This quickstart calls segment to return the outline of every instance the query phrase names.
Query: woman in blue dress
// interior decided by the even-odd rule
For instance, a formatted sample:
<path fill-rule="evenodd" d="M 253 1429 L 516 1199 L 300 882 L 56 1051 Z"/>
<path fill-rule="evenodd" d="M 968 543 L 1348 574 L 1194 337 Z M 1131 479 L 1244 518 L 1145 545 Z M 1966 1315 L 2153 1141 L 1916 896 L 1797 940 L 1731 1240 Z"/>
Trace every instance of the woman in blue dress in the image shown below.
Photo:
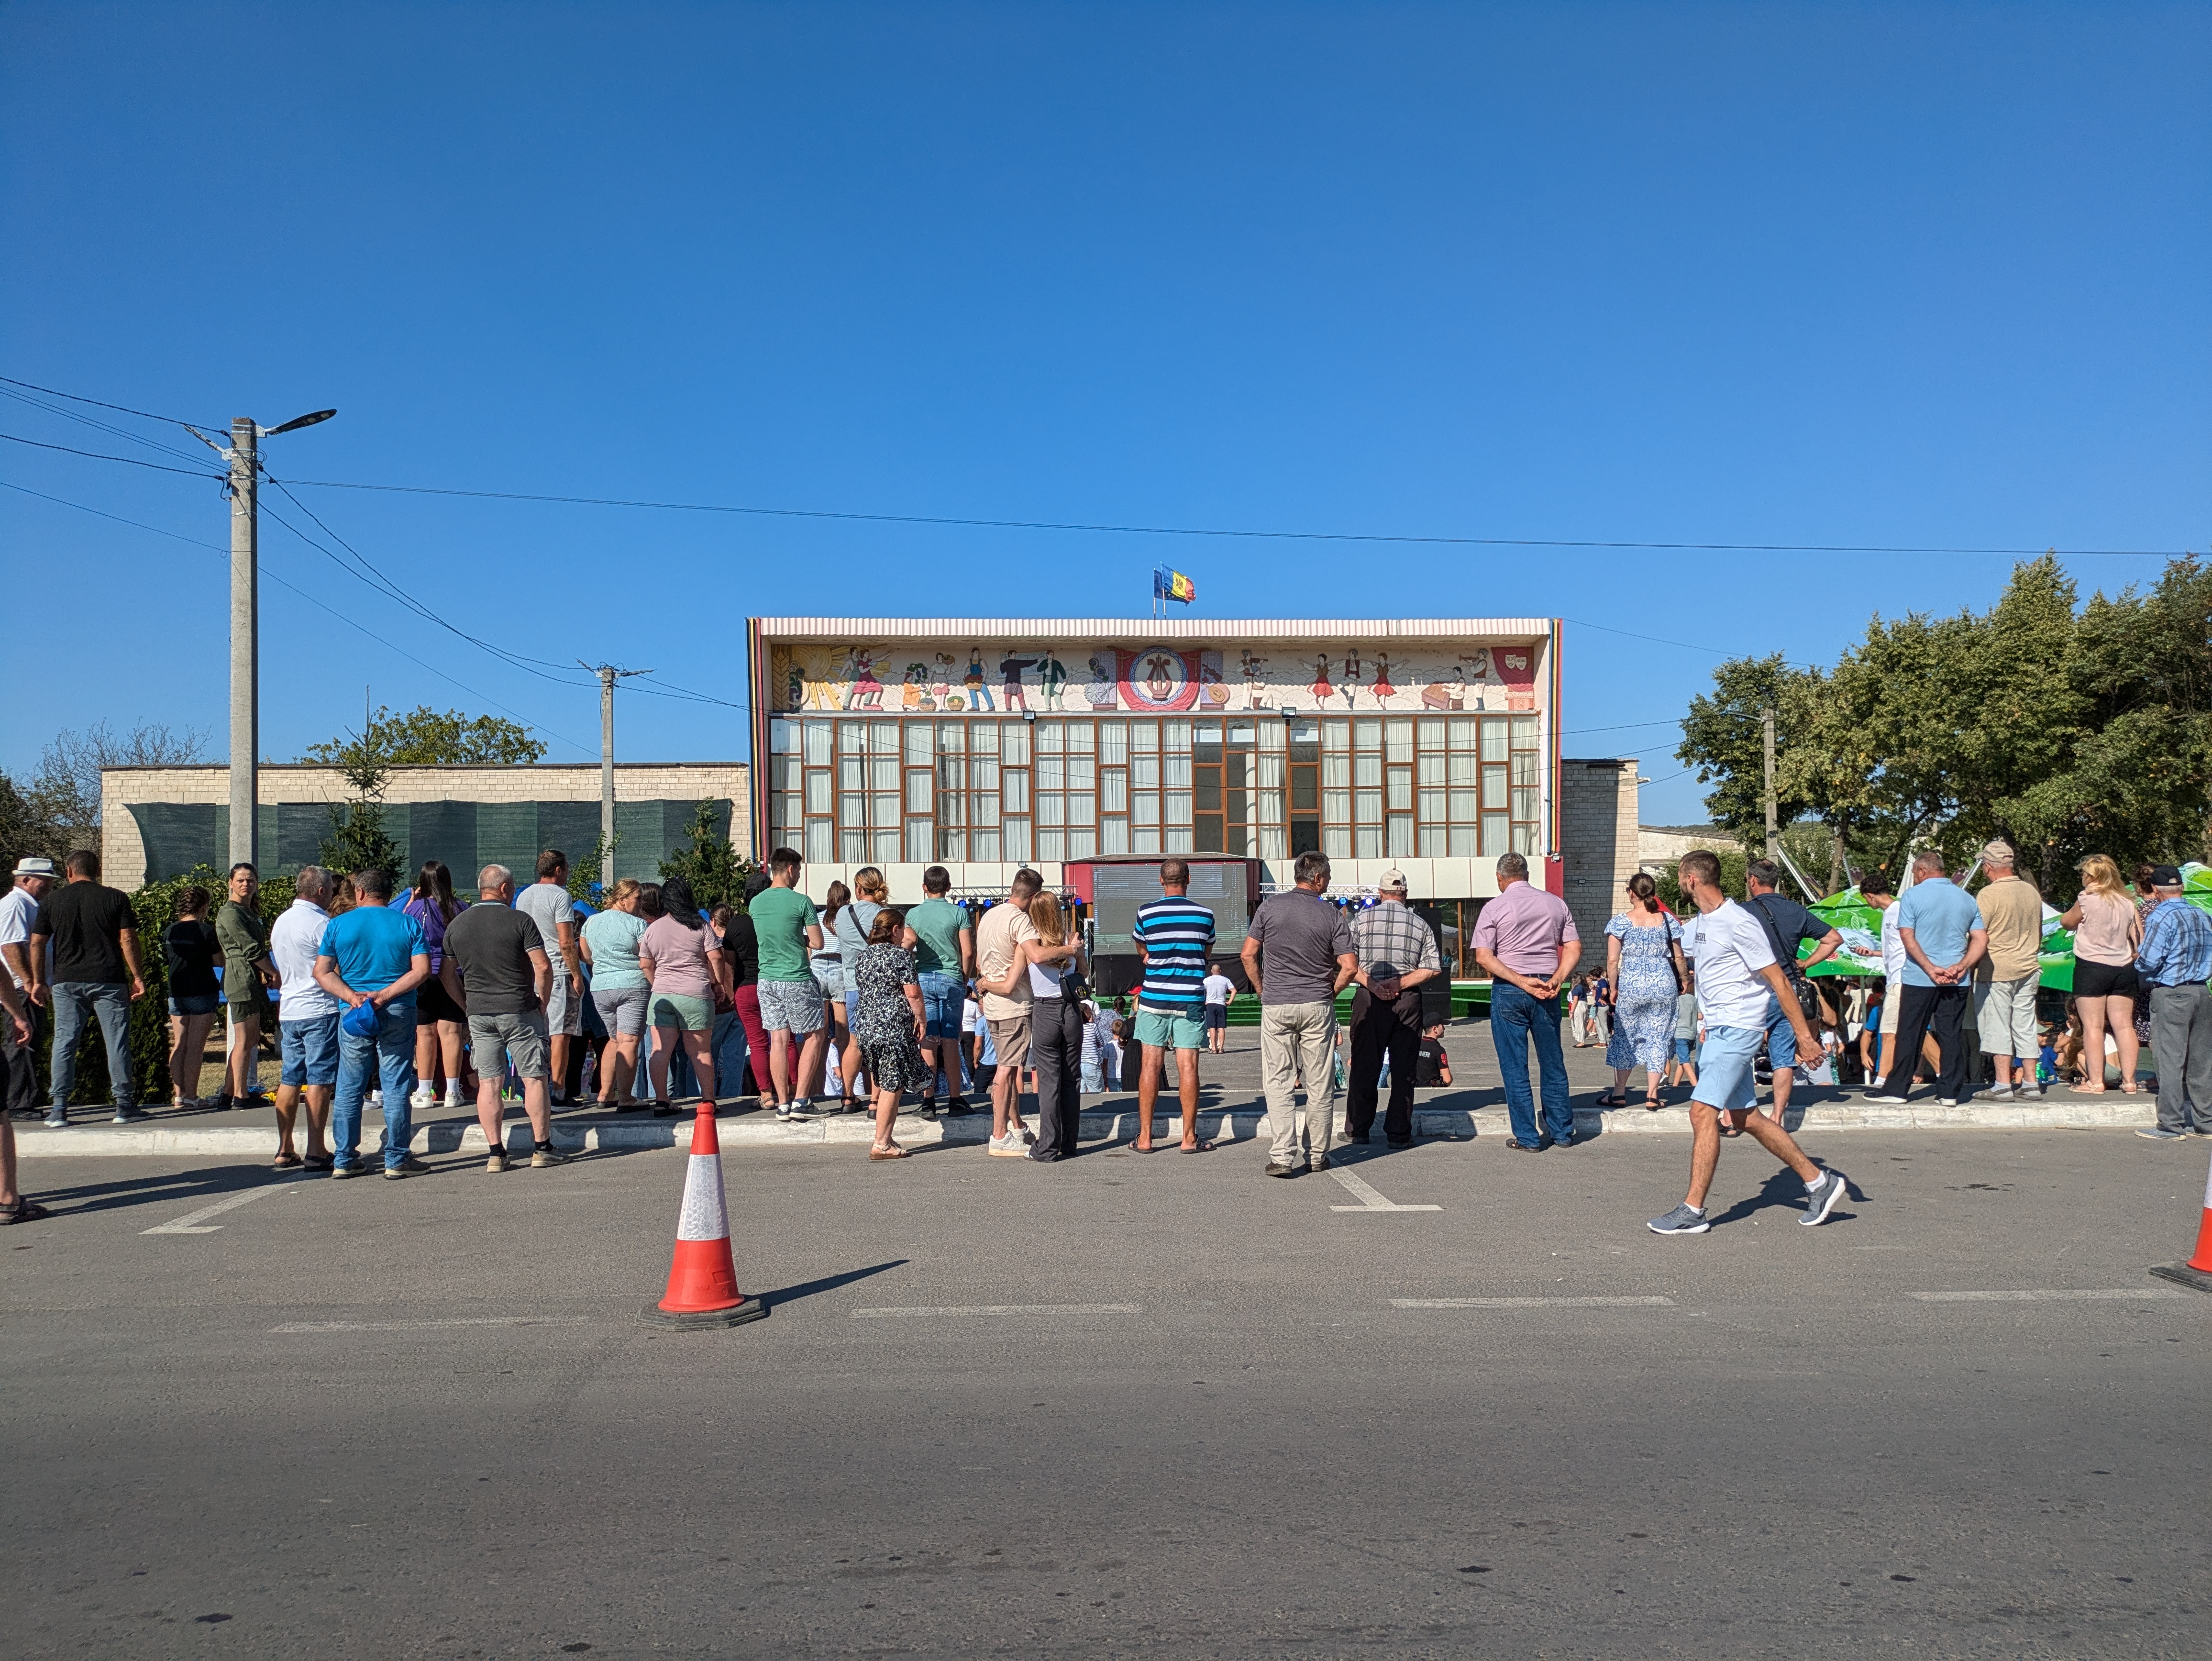
<path fill-rule="evenodd" d="M 1614 1019 L 1605 1060 L 1615 1073 L 1612 1092 L 1598 1098 L 1601 1106 L 1626 1107 L 1626 1087 L 1630 1072 L 1638 1065 L 1647 1069 L 1646 1109 L 1659 1108 L 1662 1083 L 1672 1050 L 1677 996 L 1686 981 L 1679 925 L 1656 898 L 1656 883 L 1649 874 L 1638 871 L 1627 883 L 1628 910 L 1607 922 L 1607 979 Z"/>

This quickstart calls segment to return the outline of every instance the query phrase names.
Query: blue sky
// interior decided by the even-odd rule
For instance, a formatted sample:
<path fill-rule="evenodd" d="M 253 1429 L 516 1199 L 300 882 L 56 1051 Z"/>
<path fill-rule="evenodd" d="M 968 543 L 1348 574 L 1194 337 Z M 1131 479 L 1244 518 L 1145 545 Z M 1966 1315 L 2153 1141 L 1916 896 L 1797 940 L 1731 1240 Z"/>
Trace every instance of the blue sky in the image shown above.
<path fill-rule="evenodd" d="M 2201 550 L 2212 534 L 2212 11 L 2194 6 L 1174 5 L 194 7 L 11 3 L 0 27 L 0 374 L 210 423 L 338 405 L 337 421 L 268 444 L 280 477 L 911 514 L 1522 538 Z M 1143 614 L 1154 562 L 1192 573 L 1204 616 L 1566 615 L 1569 751 L 1645 757 L 1647 823 L 1702 817 L 1664 725 L 1729 653 L 1826 660 L 1882 611 L 1986 605 L 2008 574 L 2002 557 L 1428 548 L 1032 532 L 554 507 L 303 489 L 301 498 L 401 586 L 467 630 L 530 657 L 653 665 L 678 684 L 742 701 L 742 618 L 750 613 Z M 218 553 L 3 490 L 0 534 L 18 618 L 0 765 L 22 770 L 57 727 L 151 718 L 223 733 L 226 618 Z M 555 760 L 596 756 L 596 689 L 538 679 L 432 628 L 264 520 L 265 568 L 394 643 L 381 645 L 274 582 L 264 587 L 264 750 L 282 760 L 358 717 L 363 698 L 514 711 L 547 730 Z M 0 443 L 0 480 L 221 545 L 226 510 L 200 481 Z M 742 716 L 712 705 L 624 696 L 620 747 L 632 760 L 742 755 Z M 165 459 L 39 410 L 0 399 L 0 432 Z M 2154 576 L 2155 560 L 2076 559 L 2084 589 Z"/>

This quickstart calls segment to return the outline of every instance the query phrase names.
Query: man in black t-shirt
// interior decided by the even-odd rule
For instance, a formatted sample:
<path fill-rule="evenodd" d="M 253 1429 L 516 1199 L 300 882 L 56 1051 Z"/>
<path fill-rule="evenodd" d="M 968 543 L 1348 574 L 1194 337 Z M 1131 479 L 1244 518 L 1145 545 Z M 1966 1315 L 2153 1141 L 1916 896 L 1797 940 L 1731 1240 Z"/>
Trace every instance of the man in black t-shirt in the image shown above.
<path fill-rule="evenodd" d="M 1775 862 L 1763 860 L 1751 861 L 1747 871 L 1747 910 L 1762 923 L 1776 959 L 1804 1004 L 1806 988 L 1804 970 L 1833 955 L 1842 943 L 1841 934 L 1796 902 L 1778 892 L 1781 871 Z M 1772 1074 L 1772 1102 L 1768 1116 L 1780 1123 L 1789 1104 L 1797 1057 L 1794 1033 L 1788 1015 L 1771 992 L 1768 995 L 1767 1048 Z M 1802 963 L 1797 960 L 1800 941 L 1816 940 L 1816 950 Z M 1817 1005 L 1803 1006 L 1809 1019 Z M 1802 1057 L 1809 1064 L 1820 1058 Z"/>
<path fill-rule="evenodd" d="M 532 916 L 514 908 L 514 884 L 508 867 L 491 864 L 479 873 L 480 903 L 459 914 L 447 928 L 441 977 L 447 991 L 465 1012 L 479 1082 L 477 1111 L 489 1148 L 487 1171 L 496 1174 L 507 1169 L 501 1089 L 505 1060 L 510 1057 L 524 1086 L 524 1105 L 534 1136 L 533 1168 L 564 1164 L 568 1157 L 556 1150 L 550 1134 L 547 1002 L 552 990 L 550 959 L 542 933 Z"/>
<path fill-rule="evenodd" d="M 134 915 L 127 895 L 99 883 L 100 856 L 88 849 L 68 855 L 66 884 L 41 900 L 29 938 L 30 1001 L 52 1004 L 55 1018 L 51 1066 L 52 1090 L 46 1127 L 61 1129 L 68 1124 L 66 1104 L 76 1084 L 76 1053 L 88 1013 L 97 1019 L 101 1031 L 115 1104 L 113 1123 L 129 1123 L 149 1116 L 136 1105 L 128 1045 L 129 1005 L 145 993 Z M 50 983 L 46 955 L 49 941 L 53 948 Z"/>

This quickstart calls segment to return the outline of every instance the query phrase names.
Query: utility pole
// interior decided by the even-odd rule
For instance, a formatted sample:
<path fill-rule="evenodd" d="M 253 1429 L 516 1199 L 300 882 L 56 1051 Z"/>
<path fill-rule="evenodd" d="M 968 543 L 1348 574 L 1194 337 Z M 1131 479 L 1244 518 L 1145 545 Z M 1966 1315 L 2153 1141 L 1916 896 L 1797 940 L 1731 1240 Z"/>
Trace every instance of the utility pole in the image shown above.
<path fill-rule="evenodd" d="M 1779 850 L 1775 776 L 1776 721 L 1775 710 L 1769 706 L 1761 711 L 1764 772 L 1764 802 L 1765 839 L 1765 856 L 1770 861 L 1778 858 Z"/>
<path fill-rule="evenodd" d="M 228 453 L 231 507 L 229 739 L 229 861 L 258 864 L 258 440 L 259 429 L 251 417 L 234 419 Z"/>
<path fill-rule="evenodd" d="M 653 672 L 650 670 L 623 670 L 609 664 L 590 665 L 579 661 L 580 666 L 599 677 L 601 685 L 602 758 L 601 763 L 601 884 L 611 888 L 613 879 L 611 867 L 615 837 L 614 725 L 614 694 L 618 678 Z"/>

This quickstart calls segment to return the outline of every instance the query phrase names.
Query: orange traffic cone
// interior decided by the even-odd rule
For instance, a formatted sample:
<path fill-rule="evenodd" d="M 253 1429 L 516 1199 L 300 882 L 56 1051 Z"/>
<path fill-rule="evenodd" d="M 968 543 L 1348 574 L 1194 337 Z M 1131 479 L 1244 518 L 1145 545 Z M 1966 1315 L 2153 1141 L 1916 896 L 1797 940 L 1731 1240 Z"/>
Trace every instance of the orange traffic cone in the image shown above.
<path fill-rule="evenodd" d="M 649 1323 L 686 1328 L 731 1326 L 765 1317 L 769 1309 L 759 1297 L 746 1299 L 739 1290 L 733 1264 L 713 1103 L 702 1099 L 695 1122 L 683 1203 L 666 1293 L 658 1305 L 641 1311 L 640 1319 Z"/>
<path fill-rule="evenodd" d="M 2208 1173 L 2207 1189 L 2194 1256 L 2185 1263 L 2153 1267 L 2151 1275 L 2200 1291 L 2212 1293 L 2212 1173 Z"/>

